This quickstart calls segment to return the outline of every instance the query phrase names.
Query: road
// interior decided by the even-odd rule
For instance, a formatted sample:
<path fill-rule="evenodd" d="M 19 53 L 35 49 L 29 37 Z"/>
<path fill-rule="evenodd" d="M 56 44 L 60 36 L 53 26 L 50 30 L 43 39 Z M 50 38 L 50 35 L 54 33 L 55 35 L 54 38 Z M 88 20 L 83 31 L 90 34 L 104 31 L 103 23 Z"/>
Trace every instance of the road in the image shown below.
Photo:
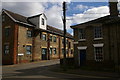
<path fill-rule="evenodd" d="M 13 65 L 3 66 L 3 73 L 2 80 L 52 80 L 50 79 L 55 80 L 74 80 L 72 79 L 77 80 L 97 80 L 95 79 L 100 80 L 120 80 L 117 78 L 104 77 L 100 76 L 102 77 L 96 76 L 81 75 L 71 74 L 63 73 L 50 71 L 50 68 L 54 68 L 55 65 L 56 67 L 59 63 L 59 60 L 50 60 L 48 61 L 43 61 L 30 63 L 22 64 Z"/>

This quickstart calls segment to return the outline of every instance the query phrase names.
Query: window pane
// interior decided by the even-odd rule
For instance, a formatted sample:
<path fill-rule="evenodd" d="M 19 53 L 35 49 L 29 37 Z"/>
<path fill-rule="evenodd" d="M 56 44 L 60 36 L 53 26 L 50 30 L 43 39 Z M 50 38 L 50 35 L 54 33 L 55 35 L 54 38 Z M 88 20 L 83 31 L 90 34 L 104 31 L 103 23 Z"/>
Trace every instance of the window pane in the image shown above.
<path fill-rule="evenodd" d="M 103 48 L 101 47 L 95 47 L 95 60 L 98 61 L 102 61 L 103 59 L 103 50 L 102 52 Z"/>
<path fill-rule="evenodd" d="M 50 48 L 50 54 L 52 54 L 52 48 Z"/>
<path fill-rule="evenodd" d="M 50 40 L 52 43 L 52 36 L 50 36 Z"/>
<path fill-rule="evenodd" d="M 31 46 L 28 46 L 27 44 L 26 49 L 26 54 L 31 54 Z"/>
<path fill-rule="evenodd" d="M 46 54 L 46 50 L 45 52 L 46 49 L 42 49 L 42 54 Z"/>
<path fill-rule="evenodd" d="M 4 54 L 9 54 L 9 45 L 7 44 L 5 45 L 4 46 Z"/>
<path fill-rule="evenodd" d="M 26 54 L 31 54 L 31 52 L 29 51 L 27 51 Z"/>
<path fill-rule="evenodd" d="M 102 36 L 102 27 L 95 27 L 95 28 L 94 32 L 95 38 L 101 38 Z"/>
<path fill-rule="evenodd" d="M 31 30 L 27 30 L 27 37 L 32 37 L 32 31 Z"/>
<path fill-rule="evenodd" d="M 54 42 L 56 42 L 56 37 L 54 35 Z"/>
<path fill-rule="evenodd" d="M 5 36 L 8 37 L 9 37 L 10 32 L 10 28 L 5 28 Z"/>
<path fill-rule="evenodd" d="M 46 40 L 46 34 L 42 34 L 42 40 Z"/>
<path fill-rule="evenodd" d="M 62 49 L 62 53 L 64 54 L 64 49 Z"/>
<path fill-rule="evenodd" d="M 44 19 L 42 17 L 42 25 L 44 25 Z"/>
<path fill-rule="evenodd" d="M 56 53 L 56 48 L 53 49 L 54 53 L 55 55 Z"/>
<path fill-rule="evenodd" d="M 85 39 L 85 33 L 84 29 L 79 29 L 79 38 L 81 39 Z"/>

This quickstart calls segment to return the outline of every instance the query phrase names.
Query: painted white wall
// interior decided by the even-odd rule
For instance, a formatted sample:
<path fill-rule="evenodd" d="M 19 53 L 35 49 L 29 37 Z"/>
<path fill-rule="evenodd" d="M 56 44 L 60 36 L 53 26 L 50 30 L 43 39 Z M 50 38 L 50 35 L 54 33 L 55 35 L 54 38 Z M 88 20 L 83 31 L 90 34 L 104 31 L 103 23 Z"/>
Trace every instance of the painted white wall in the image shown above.
<path fill-rule="evenodd" d="M 46 18 L 45 18 L 44 14 L 42 14 L 39 19 L 39 28 L 42 29 L 46 30 L 47 28 Z M 44 20 L 44 25 L 42 25 L 42 17 Z"/>

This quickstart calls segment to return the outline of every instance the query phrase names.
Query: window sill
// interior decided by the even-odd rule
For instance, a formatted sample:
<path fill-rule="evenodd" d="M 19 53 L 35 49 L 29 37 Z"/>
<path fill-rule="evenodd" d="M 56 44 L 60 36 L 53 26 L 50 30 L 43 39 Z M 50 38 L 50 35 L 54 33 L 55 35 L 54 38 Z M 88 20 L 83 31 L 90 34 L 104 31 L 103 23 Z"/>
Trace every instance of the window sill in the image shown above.
<path fill-rule="evenodd" d="M 77 41 L 86 41 L 86 39 L 80 39 Z"/>
<path fill-rule="evenodd" d="M 104 38 L 94 38 L 94 40 L 102 40 Z"/>
<path fill-rule="evenodd" d="M 78 44 L 78 42 L 73 42 L 73 44 Z"/>

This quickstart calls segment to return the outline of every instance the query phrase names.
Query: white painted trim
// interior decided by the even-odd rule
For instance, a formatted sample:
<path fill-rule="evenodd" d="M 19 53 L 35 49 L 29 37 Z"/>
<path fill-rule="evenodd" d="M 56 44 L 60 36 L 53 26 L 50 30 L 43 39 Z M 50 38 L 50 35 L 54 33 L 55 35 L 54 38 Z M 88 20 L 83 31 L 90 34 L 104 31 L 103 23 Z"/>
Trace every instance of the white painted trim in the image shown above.
<path fill-rule="evenodd" d="M 86 39 L 80 39 L 77 41 L 86 41 Z"/>
<path fill-rule="evenodd" d="M 94 40 L 102 40 L 104 38 L 100 37 L 102 38 L 94 38 Z"/>
<path fill-rule="evenodd" d="M 78 42 L 73 42 L 73 44 L 78 44 Z"/>
<path fill-rule="evenodd" d="M 25 54 L 23 53 L 18 53 L 18 56 L 23 56 Z"/>
<path fill-rule="evenodd" d="M 3 10 L 15 23 L 16 21 L 16 20 L 4 10 Z"/>
<path fill-rule="evenodd" d="M 80 50 L 87 49 L 87 46 L 80 46 L 82 47 L 76 47 Z"/>
<path fill-rule="evenodd" d="M 93 44 L 94 47 L 103 47 L 105 45 L 102 43 L 98 44 Z"/>
<path fill-rule="evenodd" d="M 30 26 L 34 26 L 23 22 L 21 22 L 16 20 L 16 22 L 24 24 Z"/>

